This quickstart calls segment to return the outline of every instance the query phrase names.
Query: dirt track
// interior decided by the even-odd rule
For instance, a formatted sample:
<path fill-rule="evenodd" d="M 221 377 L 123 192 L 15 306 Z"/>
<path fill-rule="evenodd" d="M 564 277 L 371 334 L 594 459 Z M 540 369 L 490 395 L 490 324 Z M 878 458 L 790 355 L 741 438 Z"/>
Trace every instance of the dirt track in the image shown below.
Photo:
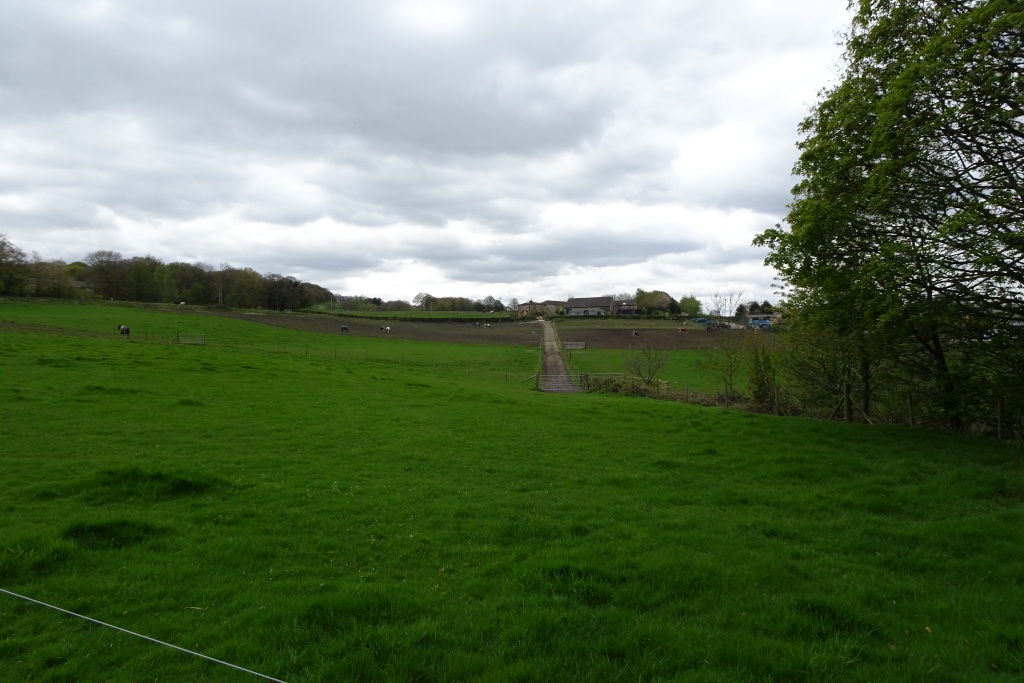
<path fill-rule="evenodd" d="M 562 375 L 566 375 L 567 371 L 564 360 L 559 352 L 557 341 L 550 322 L 544 321 L 542 324 L 544 332 L 544 367 L 543 374 L 549 376 Z"/>

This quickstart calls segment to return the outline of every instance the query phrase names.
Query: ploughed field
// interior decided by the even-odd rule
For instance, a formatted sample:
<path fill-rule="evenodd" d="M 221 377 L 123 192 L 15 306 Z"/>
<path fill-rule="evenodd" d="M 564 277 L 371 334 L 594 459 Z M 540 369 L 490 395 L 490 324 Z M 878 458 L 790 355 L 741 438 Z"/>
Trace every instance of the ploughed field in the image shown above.
<path fill-rule="evenodd" d="M 208 313 L 285 328 L 329 334 L 345 334 L 364 337 L 384 337 L 416 341 L 534 346 L 543 342 L 542 326 L 535 320 L 492 323 L 490 327 L 470 322 L 393 322 L 379 319 L 279 313 Z M 658 348 L 669 350 L 702 350 L 713 348 L 720 335 L 738 335 L 745 331 L 724 329 L 708 332 L 701 328 L 687 328 L 681 333 L 678 327 L 645 327 L 639 320 L 635 326 L 601 327 L 586 325 L 562 325 L 556 319 L 555 327 L 561 342 L 585 342 L 589 349 L 631 349 L 648 340 Z M 389 326 L 391 332 L 386 334 L 380 328 Z M 341 326 L 347 326 L 348 332 L 341 332 Z M 639 338 L 633 335 L 633 330 L 641 333 Z"/>
<path fill-rule="evenodd" d="M 715 348 L 724 335 L 743 335 L 745 330 L 735 329 L 722 329 L 709 332 L 701 328 L 685 328 L 685 332 L 679 332 L 677 328 L 646 328 L 639 324 L 632 328 L 562 327 L 556 324 L 556 330 L 561 342 L 585 342 L 588 349 L 634 349 L 641 345 L 650 342 L 655 348 L 667 350 L 705 350 Z M 639 337 L 633 335 L 634 330 L 639 332 Z"/>
<path fill-rule="evenodd" d="M 490 327 L 470 322 L 420 322 L 392 321 L 369 318 L 353 318 L 319 315 L 276 313 L 232 313 L 207 314 L 233 318 L 290 329 L 339 335 L 344 334 L 352 336 L 390 338 L 414 341 L 510 345 L 515 346 L 535 346 L 542 343 L 542 327 L 535 321 L 491 323 Z M 385 334 L 380 328 L 390 326 L 390 333 Z M 348 332 L 341 332 L 342 326 L 348 327 Z"/>

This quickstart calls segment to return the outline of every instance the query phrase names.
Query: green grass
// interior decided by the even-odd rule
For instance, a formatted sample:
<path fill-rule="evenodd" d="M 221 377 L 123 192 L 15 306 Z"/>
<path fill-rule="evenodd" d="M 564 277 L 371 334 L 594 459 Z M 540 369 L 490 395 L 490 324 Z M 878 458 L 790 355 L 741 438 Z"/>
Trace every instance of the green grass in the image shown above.
<path fill-rule="evenodd" d="M 656 379 L 669 382 L 672 391 L 681 393 L 688 391 L 712 395 L 722 393 L 723 389 L 707 366 L 708 351 L 678 350 L 666 351 L 667 363 L 657 372 Z M 584 349 L 566 352 L 570 357 L 574 370 L 583 373 L 626 373 L 624 362 L 633 352 L 626 350 L 598 349 Z M 737 383 L 741 390 L 745 387 L 745 381 Z"/>
<path fill-rule="evenodd" d="M 205 334 L 206 345 L 192 348 L 199 354 L 204 349 L 230 350 L 245 356 L 258 357 L 262 354 L 296 356 L 345 363 L 381 362 L 387 365 L 424 366 L 443 375 L 450 371 L 467 378 L 471 368 L 485 378 L 520 379 L 536 372 L 538 363 L 536 349 L 495 347 L 487 350 L 474 345 L 450 344 L 432 344 L 396 339 L 381 340 L 347 335 L 326 335 L 321 333 L 279 329 L 273 326 L 241 323 L 236 319 L 198 313 L 180 313 L 175 307 L 94 305 L 41 304 L 23 300 L 0 301 L 0 325 L 7 321 L 14 331 L 71 334 L 85 338 L 107 338 L 122 342 L 127 341 L 117 335 L 117 325 L 130 321 L 131 335 L 130 347 L 138 343 L 166 346 L 181 333 Z M 252 319 L 257 322 L 261 317 L 255 314 Z M 173 348 L 185 349 L 184 344 Z"/>
<path fill-rule="evenodd" d="M 505 375 L 535 371 L 536 350 L 409 343 L 399 358 L 393 340 L 338 340 L 339 355 L 297 353 L 315 336 L 233 320 L 210 318 L 206 348 L 117 339 L 102 316 L 73 307 L 0 303 L 0 587 L 288 681 L 768 681 L 1012 681 L 1024 675 L 1024 558 L 1024 469 L 1019 448 L 950 434 L 779 418 L 618 396 L 541 394 Z M 253 680 L 214 664 L 0 594 L 0 679 L 27 681 Z M 174 330 L 180 314 L 132 311 L 133 329 Z"/>

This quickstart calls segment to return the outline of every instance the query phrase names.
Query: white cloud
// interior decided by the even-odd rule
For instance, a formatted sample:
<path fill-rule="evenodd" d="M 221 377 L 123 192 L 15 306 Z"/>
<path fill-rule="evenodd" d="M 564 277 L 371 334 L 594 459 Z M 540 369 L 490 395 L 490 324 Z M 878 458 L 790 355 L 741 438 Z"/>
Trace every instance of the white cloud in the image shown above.
<path fill-rule="evenodd" d="M 123 0 L 7 0 L 0 7 L 0 228 L 21 249 L 71 261 L 100 249 L 288 274 L 351 294 L 411 299 L 418 292 L 541 299 L 657 288 L 677 295 L 742 288 L 751 296 L 769 299 L 772 276 L 749 241 L 786 214 L 798 123 L 829 79 L 838 54 L 834 36 L 848 21 L 843 0 L 738 0 L 727 5 L 685 0 L 644 2 L 503 0 L 485 4 L 459 0 L 392 0 L 372 3 L 158 0 L 141 5 Z"/>

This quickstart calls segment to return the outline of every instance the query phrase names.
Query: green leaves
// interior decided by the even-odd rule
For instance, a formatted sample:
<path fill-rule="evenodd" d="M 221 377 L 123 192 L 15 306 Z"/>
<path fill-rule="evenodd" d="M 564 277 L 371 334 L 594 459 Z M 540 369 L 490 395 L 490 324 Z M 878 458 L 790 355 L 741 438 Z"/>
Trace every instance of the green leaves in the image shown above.
<path fill-rule="evenodd" d="M 978 336 L 965 322 L 971 314 L 1012 329 L 1024 305 L 1024 88 L 1024 14 L 1019 1 L 861 0 L 848 37 L 843 80 L 828 91 L 801 126 L 800 156 L 793 170 L 800 178 L 786 223 L 761 233 L 755 243 L 772 249 L 766 260 L 793 290 L 792 302 L 809 309 L 801 318 L 842 334 L 866 334 L 885 344 L 919 345 L 919 352 L 932 360 L 932 380 L 942 391 L 957 392 L 950 379 L 963 343 Z M 948 395 L 942 402 L 956 412 L 955 401 Z M 1017 334 L 1016 349 L 1024 347 L 1024 335 Z"/>

